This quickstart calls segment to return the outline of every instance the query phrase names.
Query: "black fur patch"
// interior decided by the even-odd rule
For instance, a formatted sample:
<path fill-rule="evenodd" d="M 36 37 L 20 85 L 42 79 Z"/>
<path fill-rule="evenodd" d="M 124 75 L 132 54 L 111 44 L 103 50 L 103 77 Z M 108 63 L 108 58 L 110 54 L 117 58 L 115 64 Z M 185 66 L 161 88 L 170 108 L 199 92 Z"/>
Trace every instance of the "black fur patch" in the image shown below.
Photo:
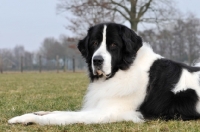
<path fill-rule="evenodd" d="M 162 118 L 166 120 L 175 119 L 180 119 L 187 120 L 196 119 L 200 118 L 200 114 L 196 112 L 196 105 L 198 101 L 199 101 L 198 96 L 195 91 L 189 88 L 187 90 L 174 94 L 172 90 L 178 82 L 182 73 L 182 68 L 186 69 L 190 72 L 195 72 L 199 70 L 200 69 L 196 68 L 190 67 L 180 63 L 174 62 L 170 60 L 164 59 L 159 59 L 154 62 L 150 69 L 149 74 L 149 84 L 147 88 L 146 94 L 147 94 L 144 101 L 140 107 L 139 109 L 146 119 Z"/>

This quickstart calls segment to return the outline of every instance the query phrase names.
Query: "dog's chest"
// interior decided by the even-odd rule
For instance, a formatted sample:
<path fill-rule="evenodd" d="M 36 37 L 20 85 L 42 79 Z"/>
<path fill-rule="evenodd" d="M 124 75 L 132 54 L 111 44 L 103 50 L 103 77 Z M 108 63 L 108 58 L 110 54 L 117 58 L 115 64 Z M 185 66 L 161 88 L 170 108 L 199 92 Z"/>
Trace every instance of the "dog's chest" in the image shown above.
<path fill-rule="evenodd" d="M 143 101 L 146 93 L 146 87 L 148 83 L 148 74 L 144 73 L 137 69 L 138 70 L 132 70 L 124 72 L 125 71 L 121 71 L 115 75 L 115 77 L 108 80 L 102 80 L 94 82 L 89 85 L 87 93 L 85 97 L 84 106 L 83 104 L 83 109 L 107 109 L 124 110 L 122 111 L 129 110 L 136 110 Z"/>

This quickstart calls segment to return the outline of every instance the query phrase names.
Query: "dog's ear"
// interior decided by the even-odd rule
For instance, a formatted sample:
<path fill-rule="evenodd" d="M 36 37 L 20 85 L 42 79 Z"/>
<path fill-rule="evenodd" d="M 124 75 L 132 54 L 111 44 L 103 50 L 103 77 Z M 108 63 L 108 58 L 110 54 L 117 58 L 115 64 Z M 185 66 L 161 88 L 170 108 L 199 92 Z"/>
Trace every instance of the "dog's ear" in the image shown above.
<path fill-rule="evenodd" d="M 77 46 L 83 57 L 87 60 L 88 55 L 89 53 L 88 54 L 89 50 L 88 50 L 89 36 L 90 36 L 93 29 L 93 27 L 90 27 L 88 31 L 87 36 L 82 40 L 80 40 Z"/>
<path fill-rule="evenodd" d="M 120 31 L 120 35 L 122 39 L 124 47 L 123 45 L 123 60 L 124 62 L 127 66 L 131 64 L 133 61 L 136 55 L 138 50 L 139 50 L 142 45 L 142 41 L 141 37 L 137 35 L 134 31 L 124 26 L 121 26 Z M 126 69 L 126 66 L 123 68 Z"/>
<path fill-rule="evenodd" d="M 137 35 L 134 31 L 124 26 L 122 26 L 121 29 L 121 34 L 123 42 L 125 46 L 125 51 L 126 49 L 127 54 L 134 54 L 134 56 L 142 45 L 142 41 L 141 37 Z"/>
<path fill-rule="evenodd" d="M 88 47 L 87 49 L 88 45 L 88 41 L 89 39 L 88 35 L 82 40 L 80 40 L 77 46 L 79 50 L 84 58 L 87 58 L 88 54 Z"/>

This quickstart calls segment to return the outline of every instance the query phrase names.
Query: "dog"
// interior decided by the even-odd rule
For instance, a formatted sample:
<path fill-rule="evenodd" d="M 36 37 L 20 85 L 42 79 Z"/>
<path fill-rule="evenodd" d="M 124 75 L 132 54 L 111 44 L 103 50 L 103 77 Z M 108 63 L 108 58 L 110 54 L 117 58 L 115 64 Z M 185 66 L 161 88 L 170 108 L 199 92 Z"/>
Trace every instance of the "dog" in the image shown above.
<path fill-rule="evenodd" d="M 107 123 L 123 121 L 131 121 L 135 123 L 138 123 L 153 119 L 176 120 L 192 120 L 200 118 L 200 67 L 191 67 L 184 64 L 167 59 L 158 54 L 154 53 L 151 47 L 147 43 L 143 42 L 141 37 L 137 35 L 134 31 L 123 25 L 114 23 L 102 23 L 89 28 L 87 35 L 83 40 L 80 40 L 77 46 L 81 53 L 87 64 L 90 81 L 83 103 L 81 110 L 77 111 L 59 111 L 49 112 L 41 111 L 33 113 L 30 113 L 15 117 L 9 120 L 8 123 L 12 124 L 17 123 L 29 124 L 30 123 L 35 123 L 43 125 L 64 125 L 78 123 L 90 124 L 101 123 Z"/>

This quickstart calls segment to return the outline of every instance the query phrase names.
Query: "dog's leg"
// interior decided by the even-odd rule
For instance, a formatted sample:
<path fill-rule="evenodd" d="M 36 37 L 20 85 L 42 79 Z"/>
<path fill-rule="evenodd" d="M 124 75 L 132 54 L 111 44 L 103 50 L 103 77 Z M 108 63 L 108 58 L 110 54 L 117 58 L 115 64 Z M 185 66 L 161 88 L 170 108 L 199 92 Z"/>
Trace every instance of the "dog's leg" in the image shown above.
<path fill-rule="evenodd" d="M 62 125 L 78 123 L 83 123 L 87 124 L 96 123 L 101 123 L 106 116 L 100 113 L 91 111 L 70 112 L 59 111 L 51 112 L 47 112 L 41 111 L 39 112 L 32 113 L 21 115 L 23 116 L 18 116 L 13 118 L 8 121 L 8 123 L 13 124 L 18 123 L 27 124 L 31 123 L 35 123 L 43 125 Z"/>
<path fill-rule="evenodd" d="M 27 113 L 29 114 L 25 114 L 21 116 L 17 116 L 13 118 L 8 121 L 9 124 L 21 123 L 26 125 L 30 123 L 35 123 L 35 119 L 39 116 L 37 115 L 36 115 L 33 113 Z"/>
<path fill-rule="evenodd" d="M 107 123 L 121 121 L 128 121 L 139 122 L 143 122 L 142 118 L 141 120 L 141 115 L 135 112 L 129 112 L 122 114 L 117 114 L 110 111 L 111 112 L 105 111 L 107 112 L 97 111 L 87 111 L 73 112 L 69 112 L 59 111 L 61 112 L 55 111 L 57 112 L 51 112 L 47 114 L 42 115 L 44 116 L 37 115 L 33 113 L 27 114 L 20 116 L 15 117 L 9 120 L 8 123 L 12 124 L 17 123 L 27 124 L 31 123 L 35 123 L 43 125 L 64 125 L 78 123 L 92 124 L 99 123 Z"/>

